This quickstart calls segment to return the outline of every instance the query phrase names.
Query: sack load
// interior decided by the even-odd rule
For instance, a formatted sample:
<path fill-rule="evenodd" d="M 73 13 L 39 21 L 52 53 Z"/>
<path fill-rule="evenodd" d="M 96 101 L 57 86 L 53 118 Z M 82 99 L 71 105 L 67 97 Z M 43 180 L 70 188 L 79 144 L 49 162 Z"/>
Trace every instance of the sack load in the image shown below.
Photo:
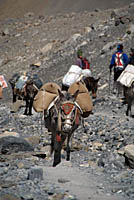
<path fill-rule="evenodd" d="M 69 86 L 78 81 L 81 79 L 82 71 L 82 70 L 79 66 L 75 65 L 72 65 L 69 70 L 65 75 L 63 78 L 62 83 L 63 85 L 68 86 Z"/>
<path fill-rule="evenodd" d="M 82 71 L 82 75 L 85 77 L 92 77 L 92 74 L 90 69 L 83 69 Z"/>
<path fill-rule="evenodd" d="M 26 82 L 28 79 L 28 77 L 24 75 L 20 76 L 20 77 L 17 81 L 15 85 L 16 90 L 17 89 L 21 89 L 19 90 L 23 89 L 24 85 L 25 87 Z"/>
<path fill-rule="evenodd" d="M 41 78 L 39 78 L 37 74 L 32 74 L 34 75 L 30 78 L 32 79 L 35 86 L 39 89 L 43 86 L 43 80 L 42 82 Z"/>
<path fill-rule="evenodd" d="M 81 82 L 78 82 L 73 84 L 69 87 L 68 91 L 70 94 L 74 94 L 78 89 L 79 91 L 79 93 L 76 99 L 76 101 L 81 108 L 83 112 L 83 117 L 88 117 L 91 112 L 93 108 L 93 106 L 91 98 L 87 89 Z"/>
<path fill-rule="evenodd" d="M 121 82 L 119 83 L 127 87 L 130 87 L 131 85 L 134 81 L 134 66 L 132 65 L 127 65 L 127 66 L 123 72 L 121 74 L 117 80 L 117 82 Z"/>
<path fill-rule="evenodd" d="M 15 87 L 16 82 L 17 82 L 21 75 L 19 74 L 21 73 L 16 73 L 11 77 L 13 78 L 10 78 L 8 82 L 9 82 L 12 88 Z"/>
<path fill-rule="evenodd" d="M 36 112 L 44 112 L 42 111 L 47 110 L 48 107 L 53 100 L 57 97 L 59 93 L 58 94 L 58 90 L 62 90 L 61 89 L 56 83 L 49 82 L 49 83 L 44 84 L 40 89 L 34 99 L 33 103 L 33 107 Z"/>

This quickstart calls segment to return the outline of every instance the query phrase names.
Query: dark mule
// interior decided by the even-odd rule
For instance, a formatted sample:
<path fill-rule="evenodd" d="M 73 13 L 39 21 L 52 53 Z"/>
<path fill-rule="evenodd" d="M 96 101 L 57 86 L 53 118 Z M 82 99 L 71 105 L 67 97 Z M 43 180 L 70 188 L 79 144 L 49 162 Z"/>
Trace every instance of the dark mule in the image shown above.
<path fill-rule="evenodd" d="M 64 142 L 67 138 L 67 144 L 66 148 L 67 156 L 66 160 L 70 160 L 70 138 L 72 137 L 73 133 L 78 127 L 81 121 L 81 116 L 82 112 L 80 108 L 76 102 L 76 98 L 79 92 L 79 90 L 77 90 L 74 95 L 70 95 L 69 93 L 65 91 L 63 92 L 59 91 L 59 95 L 57 100 L 49 106 L 48 111 L 49 114 L 46 117 L 44 113 L 45 126 L 49 129 L 48 130 L 52 132 L 51 145 L 51 155 L 54 151 L 54 159 L 53 166 L 55 166 L 61 162 L 61 150 Z"/>
<path fill-rule="evenodd" d="M 130 116 L 133 117 L 131 110 L 131 107 L 134 101 L 134 81 L 130 87 L 128 87 L 124 86 L 124 92 L 125 102 L 127 105 L 127 109 L 126 114 L 128 117 L 130 112 Z"/>
<path fill-rule="evenodd" d="M 80 81 L 85 85 L 88 90 L 88 91 L 92 93 L 92 97 L 95 98 L 97 97 L 98 83 L 100 79 L 101 78 L 96 79 L 93 77 L 83 77 Z M 70 88 L 68 86 L 62 85 L 62 90 L 64 91 L 66 91 Z"/>
<path fill-rule="evenodd" d="M 92 93 L 92 97 L 95 98 L 97 97 L 98 83 L 98 82 L 100 79 L 101 78 L 96 79 L 93 77 L 84 77 L 82 80 L 82 82 L 87 86 L 85 87 L 89 90 L 88 91 Z"/>
<path fill-rule="evenodd" d="M 37 88 L 32 80 L 28 81 L 27 81 L 25 86 L 24 89 L 24 99 L 26 102 L 26 106 L 24 114 L 27 115 L 32 115 L 32 111 L 33 103 L 34 98 L 38 92 L 38 88 Z"/>
<path fill-rule="evenodd" d="M 28 80 L 25 84 L 23 88 L 21 89 L 19 89 L 15 88 L 15 84 L 14 86 L 12 85 L 13 101 L 13 103 L 17 101 L 17 99 L 20 100 L 24 100 L 26 103 L 26 107 L 24 113 L 26 115 L 32 115 L 32 110 L 33 102 L 34 98 L 38 91 L 38 89 L 34 84 L 33 80 Z"/>

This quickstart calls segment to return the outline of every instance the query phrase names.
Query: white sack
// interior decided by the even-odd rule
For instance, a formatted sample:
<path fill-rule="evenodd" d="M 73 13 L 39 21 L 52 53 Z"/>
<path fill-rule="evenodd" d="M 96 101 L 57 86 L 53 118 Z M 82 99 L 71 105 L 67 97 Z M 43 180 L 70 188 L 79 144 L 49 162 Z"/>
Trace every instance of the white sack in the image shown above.
<path fill-rule="evenodd" d="M 123 72 L 121 74 L 117 80 L 119 82 L 123 85 L 128 87 L 132 86 L 131 85 L 134 81 L 134 66 L 132 65 L 127 65 L 127 66 Z"/>
<path fill-rule="evenodd" d="M 92 77 L 92 75 L 91 70 L 87 69 L 83 69 L 82 71 L 82 75 L 85 77 Z"/>
<path fill-rule="evenodd" d="M 62 81 L 63 85 L 68 86 L 69 86 L 76 82 L 80 80 L 82 75 L 82 70 L 79 66 L 75 65 L 72 65 L 69 70 L 65 75 L 66 76 L 64 76 Z"/>

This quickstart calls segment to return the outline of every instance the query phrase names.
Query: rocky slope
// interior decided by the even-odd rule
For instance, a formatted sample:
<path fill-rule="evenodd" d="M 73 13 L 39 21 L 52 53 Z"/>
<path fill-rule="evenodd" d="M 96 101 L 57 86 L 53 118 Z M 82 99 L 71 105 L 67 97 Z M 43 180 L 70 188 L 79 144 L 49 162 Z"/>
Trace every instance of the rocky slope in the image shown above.
<path fill-rule="evenodd" d="M 126 105 L 122 105 L 121 99 L 113 95 L 111 90 L 109 95 L 109 70 L 108 68 L 112 53 L 116 50 L 117 44 L 121 42 L 124 44 L 124 51 L 129 54 L 131 47 L 134 47 L 134 4 L 129 5 L 118 9 L 111 9 L 104 11 L 97 9 L 92 12 L 85 12 L 66 14 L 60 14 L 53 16 L 36 16 L 31 12 L 26 14 L 24 18 L 18 19 L 7 19 L 0 22 L 0 63 L 1 73 L 7 81 L 14 73 L 27 71 L 30 74 L 38 74 L 45 83 L 49 81 L 54 81 L 60 85 L 64 75 L 75 61 L 77 48 L 81 47 L 84 53 L 91 63 L 92 74 L 95 78 L 100 77 L 100 85 L 97 99 L 93 100 L 94 106 L 93 114 L 85 119 L 86 131 L 84 131 L 81 125 L 74 135 L 73 148 L 73 152 L 71 152 L 71 162 L 65 162 L 65 152 L 63 152 L 62 163 L 55 168 L 51 168 L 53 157 L 47 157 L 50 139 L 50 135 L 44 127 L 41 114 L 35 113 L 31 116 L 23 116 L 24 106 L 16 113 L 11 113 L 12 98 L 10 84 L 4 91 L 4 96 L 0 103 L 0 168 L 0 195 L 1 200 L 10 199 L 26 199 L 24 200 L 36 199 L 40 200 L 45 199 L 79 199 L 88 200 L 86 199 L 98 200 L 96 199 L 117 200 L 121 199 L 128 200 L 134 199 L 134 190 L 133 169 L 126 165 L 124 153 L 124 147 L 129 144 L 133 144 L 134 140 L 133 129 L 134 129 L 133 118 L 125 117 Z M 22 148 L 30 153 L 25 153 L 19 152 Z M 5 138 L 6 134 L 14 137 Z M 17 149 L 18 153 L 13 153 Z M 8 155 L 9 151 L 13 154 Z M 24 142 L 23 138 L 27 139 Z"/>

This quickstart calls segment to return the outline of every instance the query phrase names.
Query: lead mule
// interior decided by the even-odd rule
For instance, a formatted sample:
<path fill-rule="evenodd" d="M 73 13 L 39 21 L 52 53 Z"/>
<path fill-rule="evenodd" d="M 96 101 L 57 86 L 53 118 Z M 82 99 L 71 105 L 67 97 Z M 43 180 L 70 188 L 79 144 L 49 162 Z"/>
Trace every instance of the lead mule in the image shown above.
<path fill-rule="evenodd" d="M 67 144 L 66 148 L 67 156 L 66 160 L 70 160 L 70 140 L 73 135 L 73 133 L 78 127 L 81 121 L 81 117 L 82 111 L 81 109 L 76 102 L 76 98 L 79 92 L 79 90 L 78 90 L 72 95 L 65 91 L 63 92 L 62 93 L 59 89 L 58 92 L 59 94 L 55 101 L 51 103 L 47 111 L 47 114 L 45 111 L 44 115 L 45 127 L 49 129 L 48 130 L 52 132 L 51 141 L 51 155 L 54 151 L 54 160 L 53 165 L 54 167 L 60 163 L 61 161 L 61 151 L 63 144 L 67 138 Z"/>

